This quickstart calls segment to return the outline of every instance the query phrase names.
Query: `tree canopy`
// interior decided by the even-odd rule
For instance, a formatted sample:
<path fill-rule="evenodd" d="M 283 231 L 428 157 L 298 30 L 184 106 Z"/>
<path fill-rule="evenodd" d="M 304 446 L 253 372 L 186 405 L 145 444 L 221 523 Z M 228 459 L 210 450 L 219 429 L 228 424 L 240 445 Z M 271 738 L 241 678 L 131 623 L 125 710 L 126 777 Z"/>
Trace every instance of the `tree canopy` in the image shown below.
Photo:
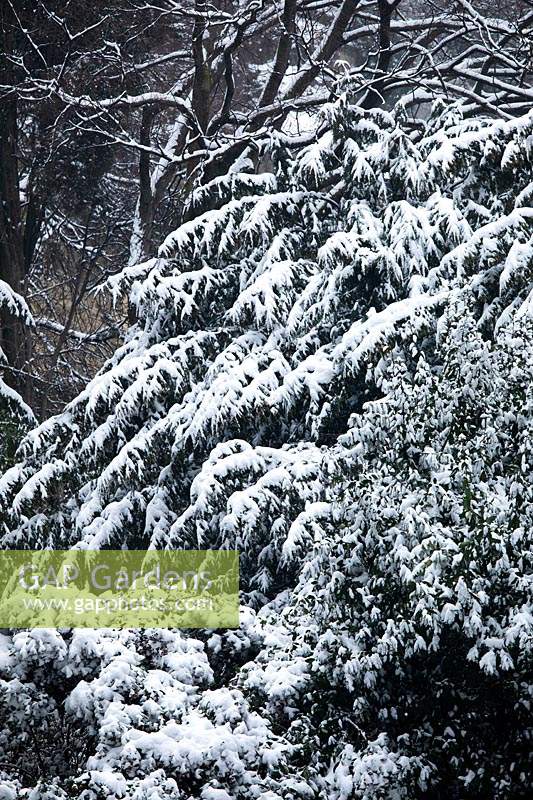
<path fill-rule="evenodd" d="M 460 104 L 436 103 L 426 121 L 413 127 L 401 101 L 391 111 L 364 109 L 348 93 L 323 109 L 313 142 L 296 147 L 282 132 L 272 135 L 256 160 L 241 152 L 226 176 L 217 176 L 192 192 L 184 222 L 164 239 L 157 257 L 126 267 L 106 284 L 117 299 L 127 291 L 137 317 L 124 343 L 75 401 L 25 436 L 18 463 L 0 479 L 4 547 L 236 548 L 241 552 L 242 624 L 238 631 L 202 631 L 197 638 L 175 632 L 20 632 L 5 642 L 0 693 L 6 751 L 15 767 L 4 779 L 12 794 L 36 769 L 42 779 L 34 797 L 104 797 L 280 798 L 527 798 L 531 771 L 531 539 L 533 509 L 531 448 L 533 347 L 532 298 L 531 114 L 506 120 L 465 116 Z M 26 765 L 22 753 L 29 738 L 42 743 Z M 74 752 L 61 732 L 80 737 Z"/>

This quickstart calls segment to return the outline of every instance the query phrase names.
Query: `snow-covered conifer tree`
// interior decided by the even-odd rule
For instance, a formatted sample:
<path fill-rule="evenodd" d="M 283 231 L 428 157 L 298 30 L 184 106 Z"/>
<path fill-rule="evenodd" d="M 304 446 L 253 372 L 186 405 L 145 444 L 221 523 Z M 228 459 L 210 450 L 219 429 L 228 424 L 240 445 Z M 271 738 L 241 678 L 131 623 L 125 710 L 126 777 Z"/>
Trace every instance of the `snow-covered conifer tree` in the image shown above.
<path fill-rule="evenodd" d="M 428 122 L 412 127 L 401 105 L 393 112 L 362 111 L 345 100 L 327 108 L 313 144 L 297 149 L 281 134 L 274 136 L 259 173 L 244 154 L 229 174 L 195 190 L 185 222 L 163 242 L 158 258 L 125 270 L 107 285 L 116 295 L 128 291 L 138 317 L 121 349 L 75 401 L 24 438 L 19 463 L 1 478 L 3 546 L 233 548 L 241 550 L 243 621 L 241 631 L 204 633 L 197 640 L 172 633 L 18 634 L 5 643 L 0 702 L 16 709 L 17 730 L 5 729 L 14 762 L 28 738 L 65 724 L 88 735 L 81 764 L 70 764 L 68 780 L 54 773 L 54 746 L 40 769 L 53 797 L 199 797 L 203 800 L 324 798 L 369 800 L 428 797 L 526 798 L 529 790 L 531 671 L 532 396 L 533 340 L 532 115 L 504 121 L 462 118 L 460 107 L 436 105 Z M 31 701 L 43 709 L 43 724 L 28 721 L 24 710 Z M 51 670 L 64 677 L 65 695 L 57 700 Z M 20 769 L 9 777 L 15 793 L 26 780 Z"/>
<path fill-rule="evenodd" d="M 115 357 L 67 409 L 32 432 L 23 444 L 20 464 L 4 476 L 0 491 L 5 500 L 4 541 L 18 546 L 82 544 L 88 547 L 132 543 L 158 546 L 241 545 L 267 572 L 300 505 L 321 498 L 316 478 L 327 447 L 346 429 L 348 417 L 376 390 L 363 376 L 365 357 L 391 325 L 421 309 L 437 307 L 458 277 L 463 282 L 479 271 L 475 293 L 485 306 L 484 321 L 504 312 L 506 292 L 528 276 L 517 265 L 528 259 L 525 244 L 530 217 L 527 209 L 530 118 L 505 122 L 461 121 L 456 107 L 434 116 L 423 132 L 409 134 L 401 113 L 361 112 L 345 103 L 330 107 L 314 144 L 300 151 L 289 149 L 282 136 L 275 137 L 268 155 L 272 171 L 256 174 L 246 157 L 241 157 L 229 175 L 197 190 L 191 201 L 190 218 L 163 242 L 159 258 L 125 270 L 109 283 L 113 293 L 129 291 L 139 319 Z M 491 262 L 514 243 L 513 258 L 505 269 L 502 292 L 498 289 L 499 271 Z M 261 509 L 266 502 L 275 525 L 264 553 L 264 516 Z"/>

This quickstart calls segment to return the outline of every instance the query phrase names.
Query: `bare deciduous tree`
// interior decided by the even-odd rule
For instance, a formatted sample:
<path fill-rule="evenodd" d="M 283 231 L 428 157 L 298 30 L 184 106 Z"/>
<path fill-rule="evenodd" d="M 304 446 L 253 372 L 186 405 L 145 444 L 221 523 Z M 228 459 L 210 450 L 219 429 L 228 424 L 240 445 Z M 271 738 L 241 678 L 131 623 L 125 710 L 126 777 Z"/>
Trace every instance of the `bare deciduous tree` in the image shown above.
<path fill-rule="evenodd" d="M 131 267 L 154 255 L 154 244 L 180 218 L 192 213 L 188 204 L 191 188 L 224 175 L 239 156 L 260 158 L 261 143 L 275 132 L 286 137 L 288 146 L 314 134 L 309 124 L 302 135 L 299 123 L 347 88 L 363 107 L 391 104 L 401 95 L 415 118 L 436 95 L 465 102 L 468 113 L 482 111 L 509 118 L 531 105 L 531 31 L 533 11 L 531 2 L 498 3 L 432 0 L 218 0 L 128 0 L 127 4 L 104 0 L 81 12 L 78 4 L 40 0 L 36 5 L 22 0 L 7 0 L 2 11 L 3 52 L 0 78 L 2 230 L 0 276 L 16 291 L 29 296 L 38 315 L 37 335 L 30 336 L 24 325 L 2 311 L 2 342 L 10 364 L 9 381 L 30 400 L 37 375 L 40 412 L 45 411 L 44 395 L 69 395 L 65 380 L 57 380 L 58 368 L 76 384 L 76 367 L 69 365 L 72 352 L 116 338 L 120 322 L 87 300 L 91 288 L 128 261 Z M 55 265 L 61 264 L 60 279 L 71 287 L 67 297 L 55 307 Z M 97 366 L 98 352 L 90 352 L 85 371 Z M 73 324 L 83 319 L 94 322 L 80 332 Z"/>

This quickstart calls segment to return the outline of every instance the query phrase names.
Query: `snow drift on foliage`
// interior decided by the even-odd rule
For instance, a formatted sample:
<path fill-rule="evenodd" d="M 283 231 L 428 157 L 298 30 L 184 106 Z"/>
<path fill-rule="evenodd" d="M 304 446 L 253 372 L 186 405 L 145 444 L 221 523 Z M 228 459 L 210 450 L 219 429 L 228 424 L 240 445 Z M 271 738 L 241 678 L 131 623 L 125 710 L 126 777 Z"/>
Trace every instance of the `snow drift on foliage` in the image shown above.
<path fill-rule="evenodd" d="M 328 798 L 372 800 L 431 797 L 526 799 L 529 789 L 531 741 L 533 469 L 531 464 L 533 341 L 532 115 L 503 122 L 461 118 L 461 108 L 438 106 L 425 124 L 412 126 L 403 112 L 361 111 L 344 101 L 327 108 L 313 146 L 293 150 L 274 136 L 268 157 L 272 173 L 256 176 L 251 161 L 196 191 L 184 223 L 163 242 L 159 256 L 110 280 L 113 293 L 129 291 L 138 319 L 112 360 L 65 411 L 32 431 L 20 446 L 20 461 L 0 479 L 4 546 L 238 548 L 241 552 L 243 624 L 237 632 L 199 632 L 196 639 L 174 633 L 18 633 L 9 642 L 1 671 L 0 710 L 12 767 L 4 782 L 9 797 L 31 783 L 22 755 L 26 741 L 36 738 L 45 752 L 36 768 L 43 780 L 37 797 L 200 798 L 204 800 Z M 76 754 L 64 744 L 64 727 L 84 739 Z"/>

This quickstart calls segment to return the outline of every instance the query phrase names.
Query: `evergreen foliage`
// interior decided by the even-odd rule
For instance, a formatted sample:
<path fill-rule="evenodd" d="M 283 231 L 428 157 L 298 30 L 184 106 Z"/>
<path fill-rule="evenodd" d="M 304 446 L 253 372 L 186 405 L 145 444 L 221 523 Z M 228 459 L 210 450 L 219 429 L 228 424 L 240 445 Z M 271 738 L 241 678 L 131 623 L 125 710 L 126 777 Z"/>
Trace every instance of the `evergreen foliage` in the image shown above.
<path fill-rule="evenodd" d="M 326 108 L 314 145 L 294 150 L 279 133 L 263 156 L 271 171 L 256 175 L 251 161 L 242 156 L 229 174 L 195 191 L 187 221 L 162 244 L 158 258 L 125 270 L 108 284 L 115 295 L 129 291 L 138 316 L 124 345 L 75 402 L 24 438 L 19 461 L 0 481 L 4 547 L 67 547 L 238 548 L 242 553 L 243 622 L 238 632 L 202 632 L 197 639 L 173 632 L 21 632 L 6 639 L 0 669 L 0 709 L 9 763 L 20 765 L 4 776 L 9 798 L 31 783 L 21 758 L 26 742 L 47 739 L 37 768 L 43 780 L 31 798 L 144 798 L 394 800 L 434 797 L 507 800 L 529 797 L 531 781 L 533 465 L 531 457 L 533 345 L 532 115 L 511 120 L 463 119 L 460 107 L 438 104 L 424 126 L 411 126 L 401 105 L 393 112 L 362 111 L 345 100 Z M 65 729 L 83 736 L 83 758 L 75 764 L 65 754 Z M 64 776 L 53 765 L 58 759 L 68 767 Z"/>
<path fill-rule="evenodd" d="M 7 368 L 7 358 L 2 348 L 3 332 L 0 329 L 0 473 L 12 465 L 15 459 L 15 452 L 24 434 L 30 426 L 35 425 L 36 421 L 32 411 L 15 389 L 5 379 L 4 371 L 10 374 L 11 370 Z M 11 288 L 5 281 L 0 280 L 0 308 L 5 312 L 7 317 L 13 320 L 23 318 L 28 325 L 32 325 L 32 318 L 28 307 L 23 298 L 15 292 Z"/>

